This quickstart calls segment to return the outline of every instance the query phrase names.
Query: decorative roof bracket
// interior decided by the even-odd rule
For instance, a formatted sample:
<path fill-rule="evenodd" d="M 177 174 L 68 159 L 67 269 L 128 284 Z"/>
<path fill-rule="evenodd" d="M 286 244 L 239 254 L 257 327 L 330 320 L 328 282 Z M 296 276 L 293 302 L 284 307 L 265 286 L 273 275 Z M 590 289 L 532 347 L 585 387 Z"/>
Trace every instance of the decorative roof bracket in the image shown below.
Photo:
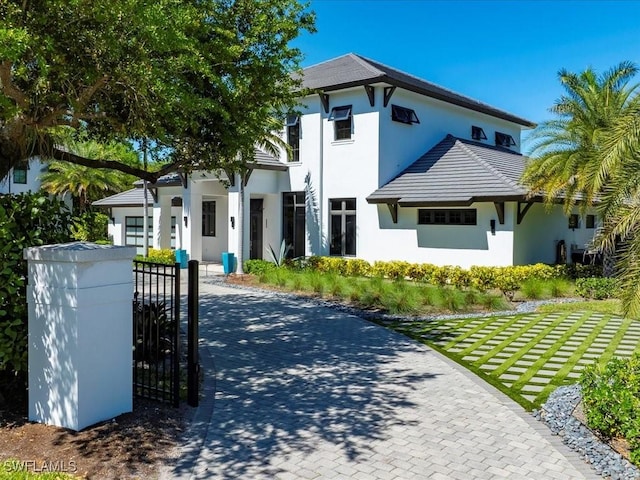
<path fill-rule="evenodd" d="M 369 85 L 364 85 L 364 87 L 368 97 L 371 108 L 375 105 L 375 89 L 373 86 Z"/>
<path fill-rule="evenodd" d="M 325 112 L 325 113 L 329 113 L 329 95 L 325 93 L 319 93 L 320 99 Z"/>
<path fill-rule="evenodd" d="M 390 100 L 396 88 L 395 86 L 391 86 L 389 87 L 384 87 L 384 107 L 387 107 Z"/>
<path fill-rule="evenodd" d="M 389 209 L 392 219 L 393 223 L 396 224 L 398 223 L 398 204 L 396 203 L 390 204 L 392 203 L 388 203 L 387 206 Z"/>
<path fill-rule="evenodd" d="M 517 224 L 519 225 L 522 221 L 534 202 L 527 202 L 525 205 L 523 202 L 518 202 Z M 521 209 L 521 206 L 524 204 L 524 209 Z"/>
<path fill-rule="evenodd" d="M 494 202 L 494 204 L 498 217 L 499 222 L 502 226 L 504 223 L 504 217 L 505 203 L 503 202 Z"/>

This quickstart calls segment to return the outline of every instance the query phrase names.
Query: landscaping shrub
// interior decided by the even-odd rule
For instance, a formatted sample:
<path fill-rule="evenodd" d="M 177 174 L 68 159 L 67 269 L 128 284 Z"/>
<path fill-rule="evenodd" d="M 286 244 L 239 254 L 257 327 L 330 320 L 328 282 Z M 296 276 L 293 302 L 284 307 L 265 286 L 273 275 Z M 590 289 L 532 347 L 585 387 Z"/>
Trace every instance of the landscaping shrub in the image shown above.
<path fill-rule="evenodd" d="M 365 277 L 371 275 L 372 268 L 369 262 L 361 259 L 349 259 L 346 264 L 345 271 L 346 275 L 350 276 L 354 276 Z"/>
<path fill-rule="evenodd" d="M 80 241 L 95 242 L 103 242 L 108 241 L 107 226 L 110 218 L 104 213 L 91 211 L 87 211 L 74 218 L 71 228 L 73 239 Z"/>
<path fill-rule="evenodd" d="M 0 269 L 0 385 L 0 391 L 17 393 L 15 389 L 24 391 L 27 368 L 27 316 L 26 287 L 27 263 L 23 258 L 23 248 L 72 241 L 70 227 L 73 218 L 64 203 L 39 194 L 4 195 L 0 197 Z"/>
<path fill-rule="evenodd" d="M 618 297 L 619 289 L 619 285 L 617 280 L 613 278 L 593 277 L 591 278 L 580 278 L 576 279 L 576 293 L 582 297 L 599 300 Z"/>
<path fill-rule="evenodd" d="M 266 271 L 271 270 L 277 268 L 274 263 L 265 260 L 259 259 L 253 259 L 244 261 L 244 271 L 249 274 L 260 275 Z"/>
<path fill-rule="evenodd" d="M 147 261 L 155 263 L 158 263 L 170 265 L 174 265 L 176 262 L 175 254 L 175 250 L 169 249 L 158 249 L 150 248 L 148 254 Z"/>
<path fill-rule="evenodd" d="M 520 289 L 522 294 L 526 299 L 530 299 L 534 300 L 543 298 L 545 295 L 545 282 L 542 280 L 536 277 L 527 279 L 523 282 Z"/>
<path fill-rule="evenodd" d="M 610 438 L 620 436 L 626 438 L 630 445 L 630 458 L 635 463 L 640 462 L 640 355 L 636 353 L 629 359 L 614 358 L 603 366 L 595 364 L 586 366 L 580 379 L 583 403 L 588 425 L 606 437 Z"/>
<path fill-rule="evenodd" d="M 497 272 L 496 267 L 476 266 L 472 266 L 470 269 L 470 285 L 480 291 L 483 292 L 490 289 L 495 288 Z"/>
<path fill-rule="evenodd" d="M 593 265 L 571 264 L 566 265 L 558 266 L 559 268 L 563 268 L 564 272 L 564 276 L 573 279 L 596 277 L 602 277 L 603 273 L 602 265 Z"/>

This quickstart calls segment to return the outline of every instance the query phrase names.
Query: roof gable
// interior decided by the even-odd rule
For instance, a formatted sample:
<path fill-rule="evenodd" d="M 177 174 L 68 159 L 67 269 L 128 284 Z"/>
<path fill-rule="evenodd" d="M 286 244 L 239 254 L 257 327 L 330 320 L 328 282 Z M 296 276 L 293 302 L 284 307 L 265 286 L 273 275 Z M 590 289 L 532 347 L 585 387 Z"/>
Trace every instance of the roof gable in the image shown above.
<path fill-rule="evenodd" d="M 526 157 L 503 148 L 490 146 L 448 135 L 447 137 L 427 152 L 391 181 L 371 194 L 366 200 L 370 203 L 397 203 L 403 205 L 454 204 L 467 205 L 476 201 L 489 201 L 493 199 L 522 198 L 527 195 L 527 190 L 518 182 L 526 164 Z"/>
<path fill-rule="evenodd" d="M 356 86 L 382 82 L 452 104 L 456 105 L 509 121 L 525 127 L 534 127 L 535 123 L 440 86 L 420 78 L 370 59 L 350 53 L 306 68 L 302 72 L 302 84 L 303 88 L 328 92 Z"/>

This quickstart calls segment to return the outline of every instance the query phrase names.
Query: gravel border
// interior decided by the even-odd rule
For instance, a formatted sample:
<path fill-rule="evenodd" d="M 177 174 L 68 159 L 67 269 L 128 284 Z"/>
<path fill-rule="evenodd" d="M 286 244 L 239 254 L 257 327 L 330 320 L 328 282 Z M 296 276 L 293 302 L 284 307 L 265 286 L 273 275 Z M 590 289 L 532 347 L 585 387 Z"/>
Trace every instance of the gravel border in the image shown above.
<path fill-rule="evenodd" d="M 578 419 L 572 413 L 581 400 L 581 392 L 580 385 L 575 384 L 569 386 L 559 387 L 550 395 L 547 401 L 540 410 L 535 410 L 531 413 L 536 419 L 546 424 L 553 434 L 560 436 L 565 444 L 578 453 L 601 476 L 615 480 L 628 480 L 640 478 L 640 470 L 602 441 Z"/>

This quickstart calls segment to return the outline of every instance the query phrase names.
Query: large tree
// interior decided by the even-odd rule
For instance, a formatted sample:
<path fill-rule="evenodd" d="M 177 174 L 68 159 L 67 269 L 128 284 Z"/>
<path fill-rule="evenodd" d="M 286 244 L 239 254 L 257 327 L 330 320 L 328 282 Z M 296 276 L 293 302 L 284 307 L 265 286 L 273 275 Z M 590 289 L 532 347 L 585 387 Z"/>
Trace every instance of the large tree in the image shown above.
<path fill-rule="evenodd" d="M 565 93 L 558 99 L 550 110 L 556 115 L 555 119 L 541 123 L 529 139 L 532 143 L 531 158 L 522 180 L 535 193 L 544 193 L 547 202 L 552 203 L 561 199 L 569 212 L 578 199 L 584 207 L 592 204 L 610 175 L 619 166 L 614 162 L 604 162 L 601 155 L 605 133 L 628 109 L 637 85 L 630 86 L 629 82 L 638 71 L 638 67 L 630 62 L 623 62 L 599 76 L 591 67 L 579 74 L 562 69 L 557 75 Z"/>
<path fill-rule="evenodd" d="M 295 104 L 292 94 L 299 84 L 290 73 L 298 69 L 301 53 L 289 44 L 303 29 L 313 29 L 313 16 L 295 0 L 66 0 L 4 0 L 0 5 L 0 179 L 20 161 L 35 155 L 92 167 L 112 168 L 151 181 L 168 172 L 181 168 L 188 170 L 194 167 L 212 169 L 238 162 L 239 156 L 232 153 L 249 149 L 256 139 L 264 136 L 274 111 L 287 111 Z M 168 154 L 166 165 L 153 172 L 112 159 L 90 160 L 72 151 L 58 134 L 61 126 L 86 131 L 92 140 L 143 139 L 163 147 Z"/>

